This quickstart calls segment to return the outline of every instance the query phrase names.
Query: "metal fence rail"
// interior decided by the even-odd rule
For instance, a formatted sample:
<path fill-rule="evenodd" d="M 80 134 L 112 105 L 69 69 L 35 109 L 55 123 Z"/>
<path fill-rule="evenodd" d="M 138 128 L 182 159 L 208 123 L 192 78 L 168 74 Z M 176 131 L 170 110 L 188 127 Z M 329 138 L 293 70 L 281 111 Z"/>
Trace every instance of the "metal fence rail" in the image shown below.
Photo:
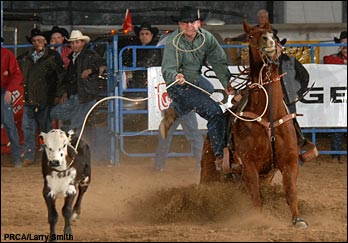
<path fill-rule="evenodd" d="M 123 102 L 121 99 L 119 102 L 120 111 L 119 109 L 119 131 L 120 147 L 120 151 L 124 154 L 131 157 L 151 157 L 155 155 L 154 153 L 132 153 L 127 151 L 124 139 L 128 137 L 139 135 L 146 136 L 158 136 L 158 131 L 125 131 L 124 126 L 123 119 L 125 115 L 148 114 L 148 110 L 145 109 L 141 110 L 127 110 L 123 109 Z M 148 46 L 126 46 L 120 50 L 118 57 L 119 69 L 119 80 L 123 80 L 124 72 L 130 71 L 145 70 L 147 69 L 144 67 L 140 67 L 136 66 L 136 50 L 141 49 L 151 49 L 162 48 L 164 47 Z M 332 128 L 328 129 L 316 128 L 311 128 L 307 129 L 302 129 L 304 133 L 311 133 L 313 143 L 316 143 L 318 133 L 347 132 L 347 128 Z M 342 46 L 346 46 L 346 44 L 320 43 L 315 43 L 311 44 L 289 44 L 284 46 L 302 47 L 305 46 L 310 47 L 312 56 L 311 60 L 314 64 L 314 51 L 315 47 L 323 47 Z M 132 56 L 133 62 L 131 66 L 126 67 L 122 65 L 123 61 L 123 55 L 125 51 L 130 49 L 133 49 Z M 147 93 L 147 88 L 133 88 L 123 89 L 122 85 L 119 85 L 119 89 L 118 94 L 121 96 L 126 93 L 131 93 L 142 92 Z M 340 151 L 322 150 L 318 152 L 321 154 L 347 154 L 347 151 Z M 179 153 L 171 152 L 168 156 L 191 156 L 193 152 L 189 153 Z M 222 45 L 223 48 L 247 48 L 247 45 Z M 183 132 L 176 131 L 175 135 L 182 135 Z M 202 133 L 206 133 L 206 130 L 202 130 Z"/>
<path fill-rule="evenodd" d="M 136 136 L 143 136 L 146 138 L 154 137 L 157 144 L 158 131 L 150 131 L 146 129 L 139 131 L 126 131 L 124 122 L 125 116 L 139 115 L 146 116 L 148 115 L 148 109 L 142 109 L 128 110 L 124 108 L 124 103 L 122 99 L 109 100 L 107 109 L 108 117 L 108 134 L 110 137 L 110 142 L 108 145 L 110 152 L 110 164 L 116 164 L 120 163 L 120 157 L 121 153 L 127 156 L 134 157 L 152 157 L 156 154 L 154 152 L 148 153 L 133 153 L 126 150 L 125 138 L 128 138 Z M 107 74 L 107 88 L 105 96 L 122 96 L 133 93 L 143 93 L 147 95 L 147 88 L 130 88 L 124 89 L 122 83 L 125 72 L 132 72 L 140 70 L 147 70 L 147 67 L 140 67 L 136 66 L 136 51 L 140 49 L 160 49 L 164 47 L 148 46 L 127 46 L 118 51 L 118 36 L 114 35 L 112 43 L 105 42 L 99 44 L 106 44 Z M 305 133 L 310 133 L 312 138 L 312 142 L 316 143 L 318 133 L 332 133 L 334 132 L 347 133 L 347 128 L 307 128 L 302 130 Z M 315 43 L 313 44 L 288 44 L 284 46 L 302 47 L 306 46 L 311 48 L 312 61 L 314 64 L 314 47 L 321 47 L 344 46 L 348 44 L 320 43 Z M 129 49 L 133 50 L 132 56 L 133 60 L 132 65 L 127 67 L 122 65 L 124 52 Z M 3 47 L 16 50 L 18 48 L 25 48 L 32 47 L 31 43 L 23 45 L 2 45 Z M 319 154 L 347 154 L 347 150 L 338 151 L 326 150 L 320 150 Z M 185 153 L 171 152 L 167 155 L 171 157 L 180 156 L 189 156 L 193 155 L 192 152 Z M 222 45 L 223 48 L 247 48 L 247 45 Z M 176 131 L 174 135 L 183 135 L 183 131 Z M 201 130 L 202 134 L 206 134 L 207 130 Z M 93 48 L 93 43 L 91 43 L 91 48 Z"/>

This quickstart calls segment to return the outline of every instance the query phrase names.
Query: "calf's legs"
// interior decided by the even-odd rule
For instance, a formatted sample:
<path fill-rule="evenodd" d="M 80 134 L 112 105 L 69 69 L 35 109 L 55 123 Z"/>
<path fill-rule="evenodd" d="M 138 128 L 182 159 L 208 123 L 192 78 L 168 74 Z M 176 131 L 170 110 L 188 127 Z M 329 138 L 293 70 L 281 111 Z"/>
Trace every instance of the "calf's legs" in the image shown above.
<path fill-rule="evenodd" d="M 81 205 L 82 199 L 84 194 L 88 188 L 88 184 L 79 184 L 78 189 L 79 187 L 79 191 L 77 199 L 73 208 L 73 213 L 71 219 L 71 220 L 76 221 L 80 218 L 79 217 L 81 209 Z"/>
<path fill-rule="evenodd" d="M 50 228 L 49 241 L 53 241 L 55 240 L 50 240 L 55 238 L 55 226 L 58 220 L 58 214 L 56 210 L 55 201 L 56 200 L 49 195 L 49 191 L 45 191 L 44 189 L 43 194 L 46 204 L 48 211 L 48 222 L 50 226 Z"/>

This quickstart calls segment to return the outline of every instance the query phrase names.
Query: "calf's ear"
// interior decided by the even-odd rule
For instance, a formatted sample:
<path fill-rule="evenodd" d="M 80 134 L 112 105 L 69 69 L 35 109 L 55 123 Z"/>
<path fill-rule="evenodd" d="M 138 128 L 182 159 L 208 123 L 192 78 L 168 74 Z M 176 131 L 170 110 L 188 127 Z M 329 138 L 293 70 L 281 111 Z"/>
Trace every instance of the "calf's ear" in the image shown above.
<path fill-rule="evenodd" d="M 39 139 L 40 145 L 44 145 L 45 143 L 45 141 L 46 133 L 42 132 L 39 134 Z"/>
<path fill-rule="evenodd" d="M 75 133 L 74 130 L 69 130 L 67 133 L 69 141 L 71 141 L 72 138 Z"/>

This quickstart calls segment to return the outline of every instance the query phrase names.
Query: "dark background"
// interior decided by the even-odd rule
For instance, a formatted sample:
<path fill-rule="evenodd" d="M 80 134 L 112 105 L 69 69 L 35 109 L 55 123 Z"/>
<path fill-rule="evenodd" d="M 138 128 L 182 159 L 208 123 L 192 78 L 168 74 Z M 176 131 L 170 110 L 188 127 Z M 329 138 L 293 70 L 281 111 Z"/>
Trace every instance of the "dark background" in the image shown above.
<path fill-rule="evenodd" d="M 227 24 L 241 24 L 244 17 L 251 23 L 257 23 L 256 14 L 258 10 L 265 9 L 269 10 L 271 23 L 284 23 L 284 1 L 192 1 L 98 1 L 25 1 L 3 1 L 3 5 L 4 13 L 9 14 L 32 14 L 42 17 L 42 25 L 121 25 L 125 16 L 125 11 L 128 7 L 131 12 L 131 16 L 133 24 L 137 25 L 144 21 L 150 22 L 155 25 L 172 25 L 173 23 L 170 16 L 175 16 L 179 14 L 179 9 L 183 6 L 193 6 L 200 9 L 202 16 L 210 14 L 212 18 L 217 18 L 224 21 Z M 346 19 L 346 0 L 343 8 L 345 13 L 343 19 Z"/>

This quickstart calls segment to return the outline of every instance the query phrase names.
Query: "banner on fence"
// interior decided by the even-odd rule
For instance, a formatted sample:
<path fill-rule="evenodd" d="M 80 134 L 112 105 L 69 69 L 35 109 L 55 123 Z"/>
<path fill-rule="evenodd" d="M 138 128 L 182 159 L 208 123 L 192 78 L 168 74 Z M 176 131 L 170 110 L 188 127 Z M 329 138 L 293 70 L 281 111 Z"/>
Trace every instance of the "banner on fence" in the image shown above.
<path fill-rule="evenodd" d="M 309 87 L 315 82 L 313 89 L 300 101 L 296 103 L 298 113 L 304 115 L 297 118 L 302 128 L 309 127 L 323 128 L 328 127 L 347 127 L 347 65 L 313 64 L 304 64 L 310 75 Z M 151 97 L 148 101 L 149 112 L 148 121 L 148 130 L 157 130 L 161 119 L 161 111 L 168 108 L 171 101 L 166 91 L 166 86 L 162 76 L 160 67 L 152 67 L 148 69 L 148 97 Z M 227 97 L 222 86 L 218 80 L 214 78 L 206 78 L 215 86 L 215 91 L 211 98 L 220 101 L 226 105 L 231 103 L 230 101 L 231 97 Z M 199 129 L 206 129 L 206 121 L 197 114 Z M 205 72 L 207 68 L 203 66 L 202 73 L 206 76 L 214 75 L 213 71 Z M 237 66 L 229 66 L 231 73 L 239 73 Z"/>

